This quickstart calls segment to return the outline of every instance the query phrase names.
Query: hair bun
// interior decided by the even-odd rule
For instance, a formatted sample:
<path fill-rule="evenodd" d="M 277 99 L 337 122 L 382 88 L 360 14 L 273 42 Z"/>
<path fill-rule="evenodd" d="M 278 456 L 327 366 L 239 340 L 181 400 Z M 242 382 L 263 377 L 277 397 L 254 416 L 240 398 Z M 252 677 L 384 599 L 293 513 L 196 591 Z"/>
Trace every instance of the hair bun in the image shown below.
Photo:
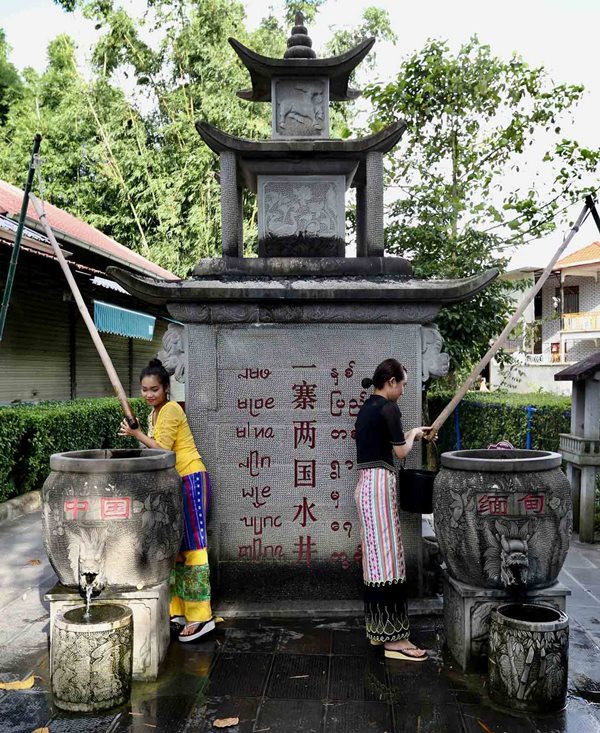
<path fill-rule="evenodd" d="M 148 366 L 151 367 L 162 367 L 163 365 L 161 360 L 157 358 L 152 358 L 154 359 L 151 359 Z"/>
<path fill-rule="evenodd" d="M 374 383 L 372 379 L 370 378 L 363 378 L 361 382 L 361 386 L 366 389 L 370 388 Z"/>

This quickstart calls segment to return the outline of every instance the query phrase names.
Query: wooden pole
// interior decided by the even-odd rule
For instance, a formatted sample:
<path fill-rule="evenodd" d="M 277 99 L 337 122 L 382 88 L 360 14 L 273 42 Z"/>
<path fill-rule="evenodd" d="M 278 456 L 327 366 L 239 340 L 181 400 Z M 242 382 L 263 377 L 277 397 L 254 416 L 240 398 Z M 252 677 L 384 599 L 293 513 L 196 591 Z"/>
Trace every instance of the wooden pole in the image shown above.
<path fill-rule="evenodd" d="M 132 411 L 125 392 L 111 359 L 100 337 L 83 299 L 80 291 L 70 269 L 47 221 L 46 215 L 35 195 L 31 193 L 29 197 L 31 202 L 44 229 L 73 294 L 75 300 L 105 369 L 129 425 L 133 429 L 137 429 L 139 424 Z"/>
<path fill-rule="evenodd" d="M 479 376 L 480 372 L 484 369 L 507 339 L 509 335 L 516 325 L 526 308 L 545 283 L 556 263 L 583 223 L 589 212 L 589 206 L 587 201 L 574 225 L 568 233 L 538 280 L 527 294 L 516 310 L 501 334 L 473 370 L 449 403 L 435 420 L 426 436 L 426 440 L 431 440 L 438 432 Z"/>
<path fill-rule="evenodd" d="M 40 134 L 36 134 L 34 141 L 28 173 L 16 232 L 10 261 L 0 309 L 0 341 L 2 340 L 15 274 L 21 243 L 26 215 L 36 164 L 36 158 L 38 154 L 42 138 Z"/>

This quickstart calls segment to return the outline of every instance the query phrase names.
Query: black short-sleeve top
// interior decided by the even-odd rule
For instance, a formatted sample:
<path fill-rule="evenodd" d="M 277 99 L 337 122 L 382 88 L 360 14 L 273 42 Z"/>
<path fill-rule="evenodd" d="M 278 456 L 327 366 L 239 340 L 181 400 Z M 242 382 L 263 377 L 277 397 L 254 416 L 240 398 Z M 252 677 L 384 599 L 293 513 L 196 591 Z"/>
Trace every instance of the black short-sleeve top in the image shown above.
<path fill-rule="evenodd" d="M 356 424 L 357 468 L 362 469 L 366 468 L 381 467 L 394 470 L 393 446 L 406 444 L 401 418 L 401 413 L 397 404 L 380 395 L 371 395 L 362 406 L 357 417 Z"/>

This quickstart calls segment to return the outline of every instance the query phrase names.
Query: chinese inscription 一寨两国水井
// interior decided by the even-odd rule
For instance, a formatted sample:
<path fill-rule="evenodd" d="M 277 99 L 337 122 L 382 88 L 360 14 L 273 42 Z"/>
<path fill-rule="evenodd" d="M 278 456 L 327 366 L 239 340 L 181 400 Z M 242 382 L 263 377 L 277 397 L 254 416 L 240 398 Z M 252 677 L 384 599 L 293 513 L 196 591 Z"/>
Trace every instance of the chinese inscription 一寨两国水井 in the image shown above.
<path fill-rule="evenodd" d="M 345 543 L 340 547 L 338 537 L 352 538 L 354 515 L 344 517 L 343 507 L 350 505 L 354 486 L 354 461 L 343 456 L 348 449 L 342 445 L 355 439 L 354 420 L 366 398 L 365 390 L 356 392 L 355 361 L 351 359 L 345 367 L 328 367 L 325 373 L 332 380 L 329 388 L 314 378 L 316 364 L 294 367 L 301 373 L 289 383 L 289 402 L 275 396 L 278 371 L 272 368 L 245 367 L 236 372 L 236 379 L 258 385 L 262 394 L 241 394 L 235 398 L 236 412 L 247 419 L 234 426 L 234 438 L 245 441 L 246 451 L 237 464 L 241 474 L 241 494 L 247 509 L 260 510 L 260 514 L 244 513 L 239 516 L 240 524 L 253 533 L 247 544 L 238 544 L 237 558 L 254 562 L 285 559 L 287 552 L 292 551 L 291 561 L 309 566 L 319 557 L 347 570 L 360 552 L 360 545 L 356 551 Z M 282 435 L 286 435 L 290 435 L 289 483 L 282 483 L 278 473 L 271 473 L 277 463 L 276 454 Z M 324 520 L 331 535 L 331 545 L 318 547 L 327 541 L 321 531 L 295 535 L 294 542 L 289 535 L 289 526 L 296 526 L 302 532 Z M 322 476 L 318 456 L 334 450 L 341 458 L 329 461 Z M 248 418 L 263 420 L 271 414 L 278 416 L 269 425 L 253 424 Z M 281 415 L 286 422 L 288 427 L 281 424 Z M 322 432 L 317 428 L 322 419 Z M 323 510 L 329 516 L 325 519 L 322 515 Z"/>

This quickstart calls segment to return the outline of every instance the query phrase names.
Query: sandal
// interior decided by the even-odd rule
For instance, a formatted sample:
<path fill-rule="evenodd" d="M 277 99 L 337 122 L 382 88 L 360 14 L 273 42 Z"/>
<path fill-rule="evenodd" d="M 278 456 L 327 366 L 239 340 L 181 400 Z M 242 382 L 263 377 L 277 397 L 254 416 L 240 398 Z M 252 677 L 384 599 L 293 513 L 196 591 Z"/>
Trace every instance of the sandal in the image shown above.
<path fill-rule="evenodd" d="M 421 662 L 428 659 L 427 651 L 414 646 L 403 649 L 384 649 L 384 656 L 387 658 L 415 662 Z M 411 654 L 406 652 L 421 652 L 418 654 Z"/>
<path fill-rule="evenodd" d="M 178 640 L 183 643 L 193 642 L 210 633 L 215 629 L 215 622 L 213 618 L 206 622 L 195 622 L 187 623 L 179 634 L 178 636 Z M 192 633 L 184 634 L 183 632 L 192 627 L 197 627 Z"/>

